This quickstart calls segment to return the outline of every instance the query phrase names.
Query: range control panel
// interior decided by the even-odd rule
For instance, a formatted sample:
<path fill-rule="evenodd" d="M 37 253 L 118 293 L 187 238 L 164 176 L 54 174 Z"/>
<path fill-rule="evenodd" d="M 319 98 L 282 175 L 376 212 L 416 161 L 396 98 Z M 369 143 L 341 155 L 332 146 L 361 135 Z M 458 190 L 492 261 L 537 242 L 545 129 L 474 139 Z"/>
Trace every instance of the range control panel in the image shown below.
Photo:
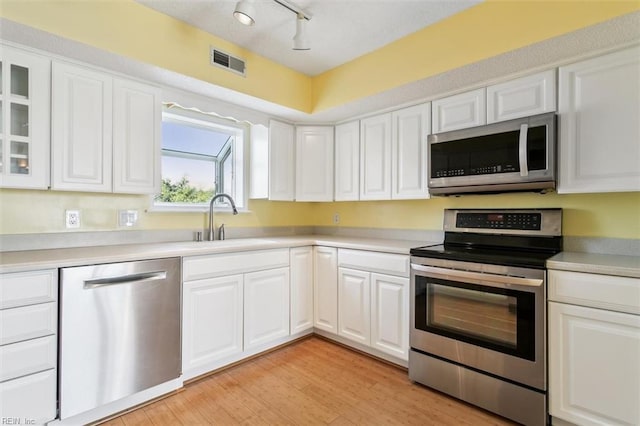
<path fill-rule="evenodd" d="M 541 229 L 541 213 L 535 212 L 459 212 L 456 217 L 456 228 L 488 229 L 515 230 L 525 230 L 536 231 Z"/>

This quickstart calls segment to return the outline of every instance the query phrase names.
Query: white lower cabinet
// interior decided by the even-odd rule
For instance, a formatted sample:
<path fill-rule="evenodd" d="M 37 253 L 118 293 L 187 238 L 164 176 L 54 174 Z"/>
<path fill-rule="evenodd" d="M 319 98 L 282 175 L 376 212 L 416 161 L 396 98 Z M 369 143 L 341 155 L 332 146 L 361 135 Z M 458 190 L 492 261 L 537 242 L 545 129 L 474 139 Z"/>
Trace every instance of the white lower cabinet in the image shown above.
<path fill-rule="evenodd" d="M 549 411 L 553 418 L 579 425 L 640 425 L 640 318 L 638 314 L 640 307 L 640 279 L 634 278 L 551 270 L 549 274 Z"/>
<path fill-rule="evenodd" d="M 290 334 L 289 315 L 290 311 L 289 248 L 247 252 L 185 257 L 183 261 L 183 309 L 182 316 L 183 352 L 182 356 L 183 380 L 188 380 L 242 359 L 279 344 L 284 343 Z"/>
<path fill-rule="evenodd" d="M 372 273 L 371 278 L 371 346 L 381 351 L 402 359 L 408 359 L 409 339 L 409 279 L 404 277 L 392 276 Z"/>
<path fill-rule="evenodd" d="M 238 275 L 201 280 L 184 283 L 183 294 L 183 342 L 182 346 L 183 362 L 183 370 L 188 370 L 241 353 L 243 349 L 243 275 Z"/>
<path fill-rule="evenodd" d="M 397 362 L 397 360 L 407 361 L 409 345 L 409 257 L 404 255 L 345 249 L 338 249 L 338 336 L 361 344 L 360 349 L 372 348 L 375 355 L 385 354 L 391 356 L 390 360 Z"/>
<path fill-rule="evenodd" d="M 335 334 L 338 334 L 338 278 L 337 255 L 337 248 L 317 246 L 314 249 L 314 327 L 321 330 Z"/>
<path fill-rule="evenodd" d="M 48 270 L 4 274 L 0 274 L 0 418 L 7 421 L 16 419 L 33 424 L 43 424 L 56 418 L 57 393 L 57 270 Z"/>
<path fill-rule="evenodd" d="M 292 335 L 300 332 L 312 329 L 314 320 L 313 291 L 313 248 L 310 246 L 290 249 L 290 332 Z"/>
<path fill-rule="evenodd" d="M 361 271 L 344 268 L 339 268 L 338 287 L 338 334 L 344 337 L 366 345 L 370 345 L 370 273 Z"/>
<path fill-rule="evenodd" d="M 255 348 L 281 337 L 289 336 L 289 267 L 251 273 L 245 275 L 245 285 L 244 318 L 245 322 L 244 333 L 244 344 L 245 350 Z"/>

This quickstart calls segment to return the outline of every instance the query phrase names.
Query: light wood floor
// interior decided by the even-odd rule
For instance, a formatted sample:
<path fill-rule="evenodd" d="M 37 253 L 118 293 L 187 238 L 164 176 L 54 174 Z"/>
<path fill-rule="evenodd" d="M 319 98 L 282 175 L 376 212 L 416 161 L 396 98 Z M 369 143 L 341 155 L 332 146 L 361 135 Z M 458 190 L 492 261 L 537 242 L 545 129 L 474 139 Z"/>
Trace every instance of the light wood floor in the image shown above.
<path fill-rule="evenodd" d="M 312 337 L 221 372 L 186 386 L 184 391 L 104 423 L 109 426 L 154 425 L 323 425 L 378 425 L 383 424 L 430 425 L 512 425 L 507 420 L 411 382 L 404 371 L 320 338 Z"/>

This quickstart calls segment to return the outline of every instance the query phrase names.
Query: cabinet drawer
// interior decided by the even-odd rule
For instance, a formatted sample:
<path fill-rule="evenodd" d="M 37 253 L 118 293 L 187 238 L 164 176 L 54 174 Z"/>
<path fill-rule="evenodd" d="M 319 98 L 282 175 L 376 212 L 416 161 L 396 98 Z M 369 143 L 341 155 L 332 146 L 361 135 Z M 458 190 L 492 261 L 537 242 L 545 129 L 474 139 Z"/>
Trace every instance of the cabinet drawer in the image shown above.
<path fill-rule="evenodd" d="M 43 338 L 33 339 L 22 342 L 0 346 L 0 364 L 3 368 L 0 372 L 0 382 L 55 368 L 56 366 L 56 360 L 57 348 L 55 335 L 51 335 Z"/>
<path fill-rule="evenodd" d="M 188 257 L 183 259 L 183 280 L 188 281 L 235 274 L 285 267 L 289 266 L 289 249 L 278 249 L 276 250 L 270 250 L 222 254 Z"/>
<path fill-rule="evenodd" d="M 7 309 L 0 311 L 0 345 L 4 345 L 8 344 L 55 334 L 57 329 L 57 314 L 56 303 L 45 303 L 23 307 Z"/>
<path fill-rule="evenodd" d="M 41 424 L 53 420 L 56 416 L 56 370 L 52 369 L 41 373 L 30 375 L 0 383 L 0 407 L 2 407 L 2 418 L 5 419 L 27 419 L 34 424 Z"/>
<path fill-rule="evenodd" d="M 344 249 L 339 249 L 338 254 L 338 266 L 343 267 L 405 277 L 409 277 L 409 256 L 405 255 L 393 254 L 358 250 Z"/>
<path fill-rule="evenodd" d="M 605 309 L 627 313 L 640 314 L 640 279 L 635 278 L 565 271 L 549 270 L 549 300 Z"/>
<path fill-rule="evenodd" d="M 0 275 L 0 309 L 3 309 L 55 301 L 57 300 L 57 270 L 45 270 L 41 271 L 33 271 L 21 273 L 4 274 Z"/>

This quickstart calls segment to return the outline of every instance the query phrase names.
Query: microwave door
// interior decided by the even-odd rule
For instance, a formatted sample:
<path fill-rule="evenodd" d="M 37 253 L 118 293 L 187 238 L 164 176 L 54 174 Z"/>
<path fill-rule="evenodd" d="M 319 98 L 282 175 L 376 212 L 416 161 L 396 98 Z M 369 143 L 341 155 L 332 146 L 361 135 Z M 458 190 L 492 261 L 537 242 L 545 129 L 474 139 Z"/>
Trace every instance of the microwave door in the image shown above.
<path fill-rule="evenodd" d="M 555 188 L 555 116 L 554 113 L 469 129 L 448 132 L 429 136 L 430 170 L 429 188 L 432 194 L 452 194 L 472 192 L 500 192 L 514 190 L 535 190 Z"/>

